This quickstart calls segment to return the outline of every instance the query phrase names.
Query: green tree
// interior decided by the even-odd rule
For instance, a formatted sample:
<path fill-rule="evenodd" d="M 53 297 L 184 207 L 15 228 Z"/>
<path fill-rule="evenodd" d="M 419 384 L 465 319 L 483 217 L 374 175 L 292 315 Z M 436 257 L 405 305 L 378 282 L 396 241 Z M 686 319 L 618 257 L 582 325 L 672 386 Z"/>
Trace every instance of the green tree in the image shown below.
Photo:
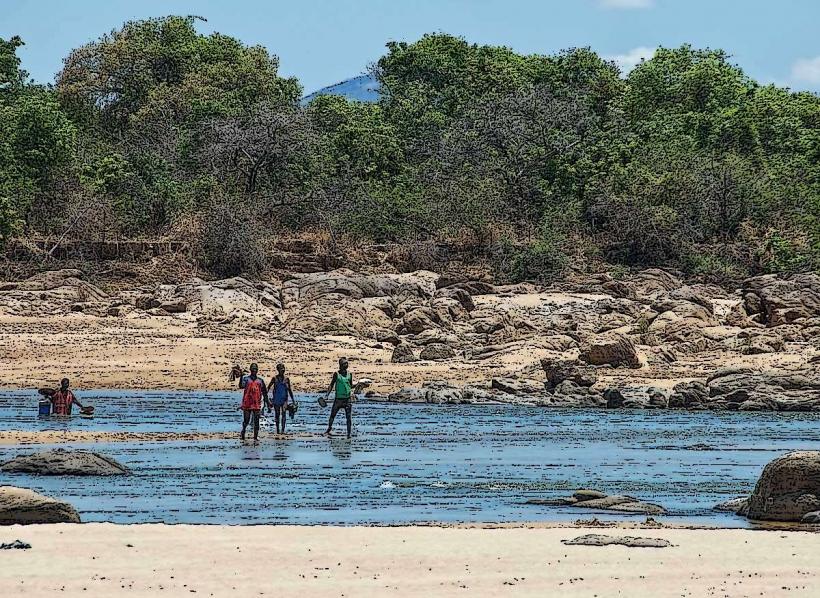
<path fill-rule="evenodd" d="M 237 114 L 260 102 L 278 105 L 295 105 L 302 90 L 295 80 L 278 76 L 278 59 L 259 46 L 248 47 L 234 38 L 217 33 L 205 36 L 197 33 L 195 27 L 197 17 L 169 17 L 128 22 L 121 28 L 73 51 L 64 61 L 64 67 L 57 77 L 57 89 L 62 102 L 72 114 L 85 121 L 99 120 L 105 130 L 116 135 L 135 127 L 149 126 L 158 120 L 188 123 L 212 116 Z"/>
<path fill-rule="evenodd" d="M 40 87 L 24 83 L 26 76 L 15 53 L 22 41 L 16 37 L 8 41 L 0 40 L 0 115 L 0 241 L 18 230 L 26 219 L 35 196 L 47 186 L 57 171 L 66 165 L 72 157 L 76 133 L 75 128 L 65 115 L 51 92 Z"/>

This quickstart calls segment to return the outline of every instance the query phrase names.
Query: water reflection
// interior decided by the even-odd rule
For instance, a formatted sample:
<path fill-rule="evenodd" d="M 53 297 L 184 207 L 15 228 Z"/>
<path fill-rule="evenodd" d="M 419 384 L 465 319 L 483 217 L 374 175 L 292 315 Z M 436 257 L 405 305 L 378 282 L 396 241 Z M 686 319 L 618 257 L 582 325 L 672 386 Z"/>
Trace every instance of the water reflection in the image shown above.
<path fill-rule="evenodd" d="M 329 442 L 332 453 L 335 458 L 341 461 L 349 461 L 352 455 L 352 440 L 345 437 L 330 437 Z"/>

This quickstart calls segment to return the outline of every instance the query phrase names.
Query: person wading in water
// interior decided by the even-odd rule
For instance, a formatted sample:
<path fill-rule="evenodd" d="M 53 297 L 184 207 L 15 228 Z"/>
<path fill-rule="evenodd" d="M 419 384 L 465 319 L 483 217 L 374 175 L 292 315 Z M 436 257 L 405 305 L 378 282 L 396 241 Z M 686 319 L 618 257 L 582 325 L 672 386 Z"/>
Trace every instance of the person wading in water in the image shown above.
<path fill-rule="evenodd" d="M 334 373 L 326 394 L 328 397 L 335 387 L 335 399 L 332 406 L 327 429 L 324 434 L 330 436 L 332 433 L 332 428 L 335 417 L 340 409 L 345 409 L 347 432 L 347 437 L 350 438 L 352 430 L 352 375 L 348 370 L 349 365 L 346 358 L 339 358 L 339 371 Z"/>
<path fill-rule="evenodd" d="M 285 429 L 287 417 L 287 410 L 288 396 L 290 399 L 291 403 L 295 403 L 292 391 L 289 377 L 285 377 L 285 368 L 284 364 L 280 363 L 276 365 L 277 373 L 267 391 L 272 394 L 271 398 L 275 414 L 276 426 L 276 433 L 280 435 L 280 416 L 281 418 L 281 433 L 285 434 Z"/>
<path fill-rule="evenodd" d="M 240 368 L 239 388 L 244 390 L 242 402 L 240 408 L 243 412 L 243 421 L 241 434 L 240 436 L 241 440 L 245 440 L 247 427 L 251 418 L 253 421 L 253 440 L 258 441 L 260 418 L 263 402 L 267 402 L 267 388 L 264 381 L 258 375 L 258 365 L 254 363 L 250 367 L 250 375 L 246 376 L 242 375 Z"/>
<path fill-rule="evenodd" d="M 63 378 L 59 389 L 49 398 L 52 404 L 52 415 L 67 416 L 71 415 L 72 407 L 75 404 L 82 409 L 83 407 L 69 388 L 69 378 Z"/>

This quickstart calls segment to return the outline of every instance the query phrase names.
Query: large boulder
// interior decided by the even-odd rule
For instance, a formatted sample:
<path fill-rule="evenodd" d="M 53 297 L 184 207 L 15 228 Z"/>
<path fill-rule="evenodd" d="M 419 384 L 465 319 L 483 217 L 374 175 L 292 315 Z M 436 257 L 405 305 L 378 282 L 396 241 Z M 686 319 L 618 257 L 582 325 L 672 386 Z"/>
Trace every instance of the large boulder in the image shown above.
<path fill-rule="evenodd" d="M 606 401 L 606 407 L 612 409 L 616 408 L 637 409 L 654 409 L 665 408 L 669 405 L 667 398 L 663 391 L 654 387 L 622 387 L 620 388 L 608 388 L 604 391 L 603 396 Z"/>
<path fill-rule="evenodd" d="M 627 336 L 614 334 L 609 336 L 599 337 L 587 343 L 582 349 L 579 357 L 583 361 L 592 365 L 610 365 L 617 367 L 639 368 L 641 364 L 633 342 Z"/>
<path fill-rule="evenodd" d="M 24 455 L 20 455 L 0 464 L 0 471 L 7 473 L 23 473 L 52 476 L 57 475 L 100 476 L 123 475 L 129 473 L 128 468 L 111 458 L 93 452 L 83 451 L 71 451 L 63 449 L 56 449 Z"/>
<path fill-rule="evenodd" d="M 416 361 L 416 358 L 410 345 L 406 343 L 401 343 L 396 345 L 393 351 L 391 358 L 391 363 L 407 363 Z"/>
<path fill-rule="evenodd" d="M 820 411 L 820 380 L 808 373 L 757 372 L 749 369 L 727 369 L 718 371 L 707 379 L 710 398 L 710 409 L 735 409 L 747 411 L 773 410 L 780 411 Z"/>
<path fill-rule="evenodd" d="M 594 385 L 597 380 L 597 372 L 594 367 L 582 365 L 573 360 L 559 360 L 548 358 L 542 358 L 540 364 L 545 373 L 547 380 L 547 385 L 549 389 L 554 388 L 564 381 L 568 380 L 582 387 L 590 387 Z"/>
<path fill-rule="evenodd" d="M 601 393 L 590 387 L 581 386 L 570 380 L 565 380 L 551 389 L 547 389 L 549 393 L 549 405 L 553 407 L 564 408 L 599 408 L 606 407 L 606 401 Z"/>
<path fill-rule="evenodd" d="M 315 335 L 330 334 L 350 335 L 362 338 L 372 338 L 380 331 L 393 327 L 392 320 L 379 308 L 361 300 L 352 300 L 345 296 L 328 294 L 289 311 L 283 327 L 286 330 L 293 330 Z"/>
<path fill-rule="evenodd" d="M 672 290 L 682 286 L 681 280 L 676 276 L 668 272 L 658 269 L 648 269 L 633 275 L 629 276 L 622 280 L 613 280 L 604 282 L 602 286 L 605 291 L 615 296 L 647 303 Z"/>
<path fill-rule="evenodd" d="M 697 381 L 683 382 L 675 385 L 672 392 L 669 397 L 668 406 L 671 409 L 685 409 L 700 410 L 708 408 L 709 400 L 709 389 L 703 382 Z"/>
<path fill-rule="evenodd" d="M 744 281 L 742 289 L 744 307 L 747 314 L 766 326 L 776 326 L 820 316 L 820 275 L 812 273 L 804 273 L 783 278 L 773 274 L 754 277 Z"/>
<path fill-rule="evenodd" d="M 435 291 L 435 282 L 437 275 L 424 271 L 405 274 L 363 274 L 344 269 L 339 269 L 328 272 L 320 272 L 301 275 L 285 282 L 282 287 L 282 294 L 285 304 L 302 303 L 329 294 L 346 296 L 352 299 L 361 299 L 371 297 L 413 296 L 429 299 Z"/>
<path fill-rule="evenodd" d="M 456 357 L 456 353 L 454 349 L 448 345 L 440 343 L 433 343 L 424 347 L 421 351 L 419 357 L 422 360 L 438 361 L 450 359 Z"/>
<path fill-rule="evenodd" d="M 40 494 L 28 489 L 9 486 L 0 486 L 0 525 L 29 524 L 58 523 L 80 523 L 80 517 L 75 508 L 66 502 L 57 500 Z"/>
<path fill-rule="evenodd" d="M 401 333 L 418 334 L 426 331 L 437 329 L 442 327 L 451 328 L 449 320 L 442 318 L 442 314 L 427 306 L 414 309 L 408 313 L 403 317 Z"/>
<path fill-rule="evenodd" d="M 772 461 L 765 467 L 745 507 L 741 510 L 742 514 L 753 520 L 782 521 L 800 521 L 806 514 L 820 509 L 820 451 L 800 451 L 787 454 Z"/>

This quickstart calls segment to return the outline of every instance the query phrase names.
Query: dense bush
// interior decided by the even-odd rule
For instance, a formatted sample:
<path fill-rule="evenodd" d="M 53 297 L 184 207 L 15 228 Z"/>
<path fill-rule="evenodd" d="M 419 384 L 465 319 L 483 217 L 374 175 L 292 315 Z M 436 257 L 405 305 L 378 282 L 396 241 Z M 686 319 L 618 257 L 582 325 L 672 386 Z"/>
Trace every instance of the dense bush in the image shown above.
<path fill-rule="evenodd" d="M 301 107 L 299 82 L 278 75 L 278 59 L 266 50 L 220 34 L 199 35 L 194 17 L 170 17 L 133 22 L 69 53 L 53 91 L 27 83 L 16 54 L 21 39 L 0 40 L 0 236 L 61 231 L 67 219 L 87 218 L 74 228 L 77 234 L 160 235 L 179 230 L 179 222 L 200 222 L 197 252 L 205 266 L 219 275 L 257 272 L 264 267 L 263 225 L 275 235 L 320 226 L 335 244 L 345 240 L 405 243 L 425 249 L 402 263 L 435 264 L 447 259 L 443 248 L 456 241 L 488 259 L 510 280 L 550 279 L 588 260 L 607 260 L 611 267 L 670 266 L 708 277 L 738 277 L 753 272 L 809 270 L 820 267 L 820 97 L 754 82 L 720 50 L 663 47 L 627 75 L 589 49 L 576 47 L 550 56 L 517 54 L 508 48 L 476 45 L 446 34 L 428 34 L 413 43 L 391 42 L 373 70 L 381 85 L 381 100 L 370 105 L 322 95 Z"/>

